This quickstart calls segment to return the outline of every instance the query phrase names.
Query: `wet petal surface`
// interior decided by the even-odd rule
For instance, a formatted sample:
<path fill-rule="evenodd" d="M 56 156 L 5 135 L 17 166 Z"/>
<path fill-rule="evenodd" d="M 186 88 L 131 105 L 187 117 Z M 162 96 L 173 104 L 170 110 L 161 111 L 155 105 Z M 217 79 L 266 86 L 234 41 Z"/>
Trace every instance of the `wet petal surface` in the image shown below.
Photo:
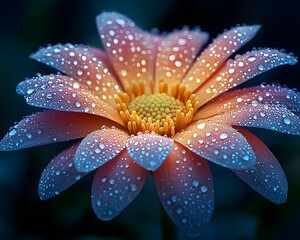
<path fill-rule="evenodd" d="M 119 154 L 125 146 L 126 140 L 129 136 L 124 132 L 115 128 L 110 128 L 104 127 L 100 130 L 94 131 L 85 137 L 82 141 L 76 152 L 74 162 L 75 160 L 76 169 L 81 172 L 89 172 L 99 167 Z"/>
<path fill-rule="evenodd" d="M 148 172 L 133 161 L 126 150 L 123 150 L 118 156 L 99 168 L 96 172 L 92 187 L 92 207 L 98 218 L 102 220 L 110 220 L 116 216 L 134 200 L 141 190 L 147 178 Z"/>
<path fill-rule="evenodd" d="M 200 235 L 207 225 L 212 215 L 214 204 L 214 193 L 212 177 L 207 161 L 193 153 L 178 143 L 174 143 L 172 151 L 160 168 L 153 172 L 153 176 L 161 202 L 167 213 L 174 223 L 182 229 L 188 236 L 193 237 Z"/>
<path fill-rule="evenodd" d="M 42 200 L 46 200 L 60 193 L 74 184 L 79 180 L 87 174 L 85 173 L 79 173 L 76 169 L 74 165 L 74 156 L 79 143 L 78 143 L 67 149 L 62 152 L 52 160 L 44 170 L 41 176 L 38 189 L 39 195 Z"/>
<path fill-rule="evenodd" d="M 66 76 L 58 75 L 49 75 L 45 76 L 41 76 L 21 82 L 17 87 L 17 92 L 25 97 L 27 103 L 33 106 L 50 109 L 63 111 L 82 112 L 93 114 L 105 117 L 123 125 L 123 122 L 117 111 L 111 106 L 92 93 L 83 85 L 73 79 Z"/>
<path fill-rule="evenodd" d="M 214 99 L 213 102 L 209 103 L 200 109 L 202 110 L 195 114 L 194 119 L 207 118 L 212 116 L 218 114 L 229 111 L 233 109 L 239 109 L 247 105 L 265 104 L 272 105 L 277 105 L 292 111 L 293 112 L 300 113 L 300 93 L 296 90 L 287 88 L 278 84 L 274 84 L 270 85 L 264 83 L 259 86 L 251 87 L 237 90 L 223 94 Z"/>
<path fill-rule="evenodd" d="M 161 44 L 158 49 L 158 52 L 156 60 L 156 66 L 155 77 L 157 85 L 160 81 L 160 80 L 174 84 L 181 81 L 184 75 L 190 67 L 198 52 L 203 46 L 206 42 L 208 38 L 208 34 L 197 31 L 191 31 L 187 29 L 183 29 L 183 30 L 172 33 L 163 38 Z"/>
<path fill-rule="evenodd" d="M 297 58 L 290 54 L 284 53 L 284 52 L 272 49 L 262 49 L 260 50 L 248 52 L 242 55 L 237 55 L 234 60 L 230 59 L 220 68 L 216 74 L 202 85 L 199 88 L 195 93 L 198 96 L 200 105 L 204 105 L 208 101 L 226 91 L 264 72 L 276 67 L 288 64 L 292 65 L 297 63 Z"/>
<path fill-rule="evenodd" d="M 148 87 L 149 81 L 153 81 L 154 71 L 154 61 L 157 50 L 157 42 L 159 41 L 159 37 L 155 37 L 148 33 L 143 31 L 137 27 L 133 21 L 122 15 L 117 13 L 102 13 L 97 18 L 97 25 L 101 40 L 102 38 L 103 45 L 108 56 L 125 89 L 127 89 L 131 82 L 140 81 L 145 81 Z"/>
<path fill-rule="evenodd" d="M 58 44 L 59 45 L 50 46 L 43 48 L 31 55 L 31 58 L 55 68 L 72 77 L 85 86 L 93 93 L 101 96 L 102 100 L 106 101 L 113 105 L 115 104 L 113 95 L 120 89 L 118 82 L 114 79 L 108 66 L 107 65 L 108 60 L 106 55 L 101 50 L 89 47 L 69 44 L 62 45 Z"/>
<path fill-rule="evenodd" d="M 222 166 L 234 169 L 243 169 L 251 167 L 255 162 L 255 155 L 251 147 L 243 135 L 228 125 L 223 124 L 210 121 L 201 121 L 201 120 L 174 136 L 174 140 L 182 144 L 188 148 L 193 152 L 204 158 Z"/>
<path fill-rule="evenodd" d="M 235 109 L 231 111 L 220 114 L 210 118 L 210 120 L 227 124 L 241 126 L 263 128 L 288 134 L 296 135 L 300 135 L 300 118 L 296 115 L 290 111 L 286 109 L 276 105 L 260 104 L 256 102 L 253 102 L 252 105 L 247 105 L 239 109 Z"/>
<path fill-rule="evenodd" d="M 35 113 L 25 118 L 15 125 L 10 130 L 0 142 L 0 149 L 3 151 L 10 151 L 57 142 L 61 142 L 84 137 L 89 133 L 99 128 L 104 124 L 111 124 L 112 122 L 104 118 L 92 115 L 81 113 L 63 112 L 50 110 L 48 111 Z"/>
<path fill-rule="evenodd" d="M 173 143 L 174 143 L 172 139 L 151 133 L 147 133 L 143 134 L 140 134 L 136 136 L 131 137 L 126 143 L 126 147 L 130 155 L 133 159 L 136 162 L 144 168 L 150 171 L 154 171 L 161 166 L 163 162 L 169 154 L 172 149 Z"/>
<path fill-rule="evenodd" d="M 245 170 L 232 170 L 238 176 L 256 191 L 269 200 L 277 204 L 285 203 L 287 197 L 288 185 L 284 172 L 279 163 L 275 157 L 265 144 L 259 139 L 247 130 L 239 128 L 238 130 L 244 135 L 251 145 L 256 155 L 257 160 L 255 164 L 252 168 Z"/>
<path fill-rule="evenodd" d="M 228 58 L 242 46 L 254 37 L 260 27 L 257 24 L 252 26 L 242 26 L 236 27 L 230 30 L 225 32 L 219 36 L 203 51 L 185 77 L 183 83 L 188 85 L 192 91 L 194 90 L 204 83 Z"/>

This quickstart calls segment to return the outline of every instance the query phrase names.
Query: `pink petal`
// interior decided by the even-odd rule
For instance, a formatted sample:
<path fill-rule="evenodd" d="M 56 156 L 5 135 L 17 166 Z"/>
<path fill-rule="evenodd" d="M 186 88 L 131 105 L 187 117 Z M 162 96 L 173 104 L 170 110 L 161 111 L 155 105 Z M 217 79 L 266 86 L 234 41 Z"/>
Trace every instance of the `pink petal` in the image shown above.
<path fill-rule="evenodd" d="M 83 172 L 89 172 L 99 167 L 119 154 L 124 147 L 125 149 L 125 144 L 126 140 L 129 136 L 124 132 L 115 128 L 110 128 L 104 127 L 100 130 L 98 130 L 91 133 L 84 138 L 79 146 L 75 155 L 75 164 L 78 171 Z"/>
<path fill-rule="evenodd" d="M 203 52 L 197 59 L 195 63 L 191 68 L 186 76 L 182 82 L 186 84 L 193 90 L 194 90 L 204 83 L 226 60 L 228 58 L 242 46 L 252 39 L 256 34 L 260 27 L 261 26 L 255 25 L 251 26 L 244 26 L 236 27 L 230 30 L 225 32 L 216 38 Z"/>
<path fill-rule="evenodd" d="M 245 136 L 251 145 L 256 155 L 257 159 L 256 163 L 252 168 L 245 170 L 233 170 L 236 175 L 238 176 L 256 191 L 269 200 L 277 204 L 285 203 L 287 197 L 288 185 L 284 172 L 279 163 L 275 157 L 265 144 L 259 139 L 247 130 L 239 128 L 238 130 Z"/>
<path fill-rule="evenodd" d="M 157 49 L 156 45 L 160 38 L 151 35 L 141 30 L 128 18 L 118 13 L 102 13 L 97 18 L 97 24 L 100 36 L 107 54 L 109 56 L 110 60 L 114 67 L 116 72 L 121 80 L 124 88 L 126 89 L 130 86 L 131 82 L 140 81 L 145 81 L 148 87 L 149 82 L 154 80 L 154 62 Z"/>
<path fill-rule="evenodd" d="M 96 172 L 92 187 L 92 207 L 98 218 L 102 220 L 110 220 L 116 216 L 134 200 L 141 190 L 147 178 L 148 172 L 134 162 L 125 149 L 118 156 L 99 168 Z"/>
<path fill-rule="evenodd" d="M 11 151 L 36 146 L 57 142 L 66 141 L 84 137 L 89 133 L 98 129 L 104 124 L 111 125 L 110 121 L 104 118 L 92 115 L 81 113 L 63 112 L 50 110 L 48 111 L 36 113 L 25 118 L 15 125 L 10 130 L 0 142 L 0 147 L 1 151 Z"/>
<path fill-rule="evenodd" d="M 154 171 L 159 168 L 169 154 L 172 149 L 173 143 L 174 143 L 172 139 L 167 137 L 160 136 L 153 133 L 147 133 L 143 134 L 140 134 L 136 136 L 131 137 L 126 143 L 126 147 L 130 156 L 132 157 L 135 162 L 147 170 Z"/>
<path fill-rule="evenodd" d="M 204 121 L 200 120 L 186 129 L 174 136 L 174 140 L 182 144 L 198 155 L 224 167 L 236 169 L 245 169 L 251 167 L 255 162 L 255 155 L 251 147 L 243 135 L 231 127 L 231 126 L 211 121 Z"/>
<path fill-rule="evenodd" d="M 210 103 L 202 107 L 200 111 L 195 114 L 194 119 L 201 119 L 210 117 L 214 115 L 229 111 L 233 109 L 238 109 L 246 105 L 254 105 L 258 103 L 273 105 L 279 105 L 297 113 L 300 112 L 300 93 L 292 89 L 275 84 L 270 85 L 268 84 L 262 84 L 259 86 L 251 87 L 227 92 L 217 97 Z"/>
<path fill-rule="evenodd" d="M 202 85 L 200 87 L 195 93 L 198 96 L 200 105 L 204 105 L 208 101 L 224 92 L 264 72 L 281 65 L 289 64 L 291 65 L 296 64 L 297 58 L 290 54 L 287 54 L 281 51 L 276 50 L 272 49 L 264 49 L 248 52 L 243 55 L 237 55 L 234 60 L 231 59 L 218 70 L 218 72 Z"/>
<path fill-rule="evenodd" d="M 45 76 L 41 76 L 21 82 L 17 87 L 17 92 L 25 97 L 28 104 L 33 106 L 55 110 L 77 112 L 83 112 L 105 117 L 123 125 L 123 121 L 117 111 L 111 106 L 89 91 L 86 87 L 69 77 L 60 75 L 49 75 Z"/>
<path fill-rule="evenodd" d="M 160 199 L 162 204 L 172 221 L 190 237 L 195 237 L 201 234 L 210 220 L 212 215 L 214 204 L 214 193 L 212 177 L 209 167 L 208 162 L 202 158 L 191 152 L 180 144 L 175 143 L 171 152 L 161 167 L 152 173 Z"/>
<path fill-rule="evenodd" d="M 235 109 L 231 111 L 220 114 L 210 118 L 210 120 L 221 123 L 239 126 L 254 127 L 263 128 L 288 134 L 296 135 L 300 135 L 300 118 L 296 115 L 290 111 L 285 108 L 278 106 L 274 106 L 266 104 L 262 104 L 255 102 L 251 105 L 247 105 L 239 109 Z"/>
<path fill-rule="evenodd" d="M 86 173 L 80 173 L 76 170 L 73 162 L 75 153 L 79 143 L 78 143 L 67 149 L 62 152 L 52 160 L 44 170 L 41 176 L 38 189 L 40 198 L 43 200 L 46 200 L 58 194 L 68 188 L 74 184 L 80 179 L 86 175 Z"/>
<path fill-rule="evenodd" d="M 92 48 L 87 46 L 81 46 L 69 44 L 63 45 L 59 44 L 54 46 L 50 46 L 41 49 L 37 52 L 31 55 L 32 58 L 55 68 L 76 79 L 76 81 L 87 87 L 93 94 L 98 94 L 103 100 L 108 102 L 112 105 L 115 105 L 114 95 L 120 87 L 118 83 L 111 74 L 107 65 L 108 60 L 106 55 L 101 50 Z"/>
<path fill-rule="evenodd" d="M 158 49 L 158 52 L 156 60 L 156 65 L 155 78 L 157 84 L 161 80 L 168 82 L 173 81 L 171 83 L 180 82 L 194 60 L 198 52 L 203 46 L 206 42 L 208 38 L 208 34 L 197 31 L 191 31 L 187 29 L 183 29 L 183 30 L 172 33 L 168 35 L 162 40 L 161 44 Z"/>

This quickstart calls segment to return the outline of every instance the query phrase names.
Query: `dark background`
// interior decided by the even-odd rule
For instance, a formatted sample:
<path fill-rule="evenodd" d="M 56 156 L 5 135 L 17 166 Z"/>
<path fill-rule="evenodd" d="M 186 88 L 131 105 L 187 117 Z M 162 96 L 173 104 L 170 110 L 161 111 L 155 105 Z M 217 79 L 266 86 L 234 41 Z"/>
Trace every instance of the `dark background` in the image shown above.
<path fill-rule="evenodd" d="M 0 0 L 0 62 L 0 96 L 1 116 L 0 135 L 4 135 L 9 127 L 24 116 L 38 110 L 26 105 L 24 100 L 14 92 L 17 83 L 40 72 L 44 74 L 56 71 L 42 65 L 28 58 L 29 54 L 36 51 L 39 47 L 57 43 L 82 43 L 100 47 L 95 21 L 96 15 L 103 11 L 118 11 L 133 19 L 138 25 L 146 30 L 157 28 L 161 31 L 167 31 L 187 25 L 191 27 L 199 26 L 213 38 L 226 29 L 239 24 L 261 24 L 262 28 L 255 39 L 240 51 L 244 52 L 255 47 L 265 47 L 282 48 L 300 57 L 300 0 L 291 0 L 213 1 L 187 0 L 183 1 L 161 0 L 144 1 L 138 0 L 125 1 L 67 0 Z M 64 143 L 13 152 L 0 152 L 0 239 L 49 239 L 53 238 L 92 239 L 161 239 L 159 202 L 151 177 L 137 199 L 115 219 L 109 222 L 101 222 L 94 214 L 90 205 L 90 192 L 92 176 L 87 177 L 63 193 L 47 201 L 39 200 L 37 189 L 40 174 L 51 158 L 64 148 Z M 300 239 L 300 138 L 261 130 L 253 131 L 267 144 L 281 163 L 289 183 L 288 201 L 283 205 L 276 205 L 264 199 L 241 181 L 227 169 L 212 165 L 215 188 L 215 211 L 210 224 L 200 239 Z M 255 78 L 250 84 L 256 84 L 262 81 L 269 82 L 277 82 L 296 88 L 300 87 L 300 69 L 298 64 L 292 67 L 288 66 L 279 68 Z M 180 234 L 180 239 L 186 239 Z"/>

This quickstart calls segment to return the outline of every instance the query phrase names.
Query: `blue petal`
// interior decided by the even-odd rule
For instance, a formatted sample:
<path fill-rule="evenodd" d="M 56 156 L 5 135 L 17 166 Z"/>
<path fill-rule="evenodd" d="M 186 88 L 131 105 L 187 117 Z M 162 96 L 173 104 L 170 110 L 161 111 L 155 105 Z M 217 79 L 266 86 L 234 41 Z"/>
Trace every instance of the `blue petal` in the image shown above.
<path fill-rule="evenodd" d="M 58 194 L 68 188 L 74 184 L 79 180 L 87 174 L 85 173 L 80 173 L 76 170 L 73 162 L 74 160 L 74 155 L 79 144 L 79 142 L 71 147 L 65 150 L 55 157 L 44 170 L 41 176 L 38 189 L 39 195 L 42 200 L 46 200 Z"/>
<path fill-rule="evenodd" d="M 76 169 L 81 172 L 89 172 L 99 167 L 119 154 L 124 147 L 125 149 L 125 142 L 129 136 L 122 131 L 115 128 L 110 128 L 104 127 L 100 130 L 98 130 L 91 133 L 84 138 L 79 146 L 75 155 L 74 162 L 75 160 Z"/>
<path fill-rule="evenodd" d="M 204 158 L 222 166 L 235 169 L 247 169 L 254 165 L 256 159 L 253 151 L 250 145 L 244 137 L 244 136 L 234 129 L 229 125 L 218 123 L 211 121 L 204 121 L 200 120 L 173 137 L 176 141 L 182 144 L 198 155 Z"/>
<path fill-rule="evenodd" d="M 133 160 L 146 169 L 150 171 L 154 171 L 161 166 L 163 162 L 169 154 L 172 149 L 173 143 L 174 143 L 172 139 L 154 134 L 155 133 L 144 133 L 146 134 L 141 134 L 132 137 L 126 142 L 126 146 L 129 153 Z"/>
<path fill-rule="evenodd" d="M 238 176 L 256 191 L 269 200 L 277 204 L 283 203 L 286 201 L 288 189 L 287 179 L 286 178 L 284 172 L 276 158 L 263 142 L 248 131 L 244 129 L 239 128 L 239 130 L 247 139 L 251 145 L 256 155 L 257 160 L 255 164 L 252 168 L 245 170 L 232 170 Z"/>
<path fill-rule="evenodd" d="M 153 172 L 153 176 L 161 202 L 167 213 L 174 223 L 190 237 L 194 237 L 200 235 L 208 224 L 212 216 L 214 204 L 214 191 L 212 177 L 209 167 L 208 162 L 190 151 L 181 145 L 175 142 L 173 149 L 165 161 L 160 168 Z"/>
<path fill-rule="evenodd" d="M 81 113 L 63 112 L 51 110 L 48 111 L 36 113 L 25 118 L 15 125 L 10 130 L 0 142 L 0 151 L 12 151 L 30 147 L 75 139 L 84 137 L 89 133 L 99 128 L 103 124 L 110 121 L 100 117 Z"/>
<path fill-rule="evenodd" d="M 93 210 L 101 220 L 110 220 L 116 216 L 134 200 L 141 190 L 148 176 L 148 171 L 147 171 L 135 163 L 133 161 L 126 150 L 123 150 L 118 156 L 99 168 L 96 172 L 92 187 L 92 193 L 91 197 Z"/>

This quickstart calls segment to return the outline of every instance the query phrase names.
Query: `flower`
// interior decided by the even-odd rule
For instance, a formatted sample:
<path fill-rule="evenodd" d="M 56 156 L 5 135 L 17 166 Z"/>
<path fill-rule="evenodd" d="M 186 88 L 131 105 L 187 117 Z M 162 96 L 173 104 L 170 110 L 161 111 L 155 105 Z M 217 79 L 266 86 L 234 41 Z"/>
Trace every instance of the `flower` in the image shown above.
<path fill-rule="evenodd" d="M 285 202 L 287 194 L 287 181 L 284 173 L 275 157 L 267 147 L 249 131 L 241 127 L 257 127 L 300 136 L 299 102 L 300 96 L 297 91 L 275 84 L 264 84 L 237 90 L 233 88 L 257 75 L 280 65 L 297 63 L 297 59 L 291 54 L 269 48 L 255 50 L 230 58 L 238 49 L 252 39 L 260 26 L 238 26 L 220 35 L 204 50 L 200 51 L 207 42 L 208 34 L 199 30 L 181 29 L 165 35 L 151 34 L 140 29 L 129 19 L 119 13 L 102 13 L 97 18 L 97 25 L 105 51 L 87 46 L 67 44 L 44 47 L 30 57 L 55 68 L 65 74 L 38 75 L 17 85 L 17 92 L 25 97 L 27 104 L 49 110 L 30 115 L 11 128 L 0 143 L 1 151 L 8 151 L 57 142 L 79 139 L 83 139 L 62 152 L 52 160 L 42 173 L 39 185 L 40 198 L 45 200 L 65 190 L 91 171 L 96 170 L 92 187 L 92 206 L 97 216 L 104 221 L 115 217 L 138 195 L 149 173 L 152 173 L 161 202 L 169 216 L 188 236 L 197 236 L 204 230 L 212 216 L 214 201 L 213 181 L 208 161 L 230 169 L 239 177 L 264 197 L 277 204 Z"/>

